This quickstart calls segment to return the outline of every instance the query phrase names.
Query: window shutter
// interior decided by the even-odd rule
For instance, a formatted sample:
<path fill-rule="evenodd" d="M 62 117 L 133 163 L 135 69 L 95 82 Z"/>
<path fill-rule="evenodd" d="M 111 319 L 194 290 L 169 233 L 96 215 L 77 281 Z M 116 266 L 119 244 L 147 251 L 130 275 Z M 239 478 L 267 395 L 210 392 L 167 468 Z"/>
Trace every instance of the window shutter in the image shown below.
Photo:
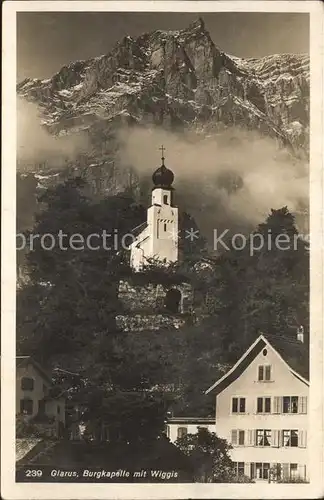
<path fill-rule="evenodd" d="M 253 430 L 248 430 L 248 440 L 247 442 L 248 446 L 254 446 L 255 444 L 255 431 Z"/>
<path fill-rule="evenodd" d="M 298 433 L 298 443 L 299 447 L 304 448 L 308 447 L 307 446 L 307 431 L 300 430 Z"/>
<path fill-rule="evenodd" d="M 289 463 L 284 463 L 283 466 L 283 479 L 290 479 L 290 470 Z"/>
<path fill-rule="evenodd" d="M 279 447 L 280 431 L 278 430 L 272 430 L 271 435 L 271 441 L 272 447 Z"/>
<path fill-rule="evenodd" d="M 232 430 L 231 433 L 231 444 L 233 445 L 237 445 L 238 443 L 238 431 L 236 430 Z"/>
<path fill-rule="evenodd" d="M 303 397 L 304 401 L 304 412 L 306 415 L 308 411 L 307 406 L 307 396 L 305 396 Z"/>
<path fill-rule="evenodd" d="M 263 399 L 262 397 L 258 397 L 257 400 L 257 413 L 262 413 L 263 411 Z"/>
<path fill-rule="evenodd" d="M 305 396 L 303 396 L 298 398 L 298 413 L 306 414 L 307 412 L 307 397 Z"/>
<path fill-rule="evenodd" d="M 275 414 L 281 413 L 281 397 L 274 397 L 273 400 L 273 413 L 277 413 Z"/>
<path fill-rule="evenodd" d="M 239 430 L 238 433 L 238 444 L 242 446 L 246 445 L 245 444 L 245 431 L 243 430 Z"/>
<path fill-rule="evenodd" d="M 258 380 L 260 381 L 264 380 L 264 369 L 263 365 L 260 365 L 258 368 Z"/>

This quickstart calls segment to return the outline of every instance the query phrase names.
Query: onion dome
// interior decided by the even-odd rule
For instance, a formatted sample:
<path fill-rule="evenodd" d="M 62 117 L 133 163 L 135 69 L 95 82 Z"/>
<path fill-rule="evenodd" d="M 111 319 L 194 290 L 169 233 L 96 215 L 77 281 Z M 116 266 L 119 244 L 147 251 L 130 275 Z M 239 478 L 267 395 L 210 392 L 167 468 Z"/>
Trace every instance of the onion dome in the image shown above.
<path fill-rule="evenodd" d="M 170 189 L 172 184 L 174 180 L 174 175 L 172 171 L 165 166 L 164 161 L 165 159 L 163 155 L 164 148 L 163 146 L 159 149 L 162 149 L 162 165 L 153 173 L 152 178 L 155 187 L 165 188 L 166 189 Z"/>

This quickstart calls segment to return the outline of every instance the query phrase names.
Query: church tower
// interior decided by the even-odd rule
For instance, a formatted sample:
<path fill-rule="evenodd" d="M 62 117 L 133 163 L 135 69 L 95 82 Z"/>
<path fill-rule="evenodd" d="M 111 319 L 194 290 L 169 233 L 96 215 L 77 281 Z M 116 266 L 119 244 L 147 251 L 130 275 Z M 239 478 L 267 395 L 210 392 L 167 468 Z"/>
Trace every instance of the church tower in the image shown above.
<path fill-rule="evenodd" d="M 140 271 L 149 261 L 155 260 L 166 265 L 178 261 L 178 209 L 173 205 L 174 189 L 172 186 L 174 179 L 174 173 L 165 166 L 164 148 L 162 145 L 162 164 L 152 175 L 153 185 L 151 199 L 151 205 L 147 211 L 147 222 L 139 227 L 141 231 L 135 238 L 130 247 L 131 252 L 130 263 L 132 268 L 136 271 Z"/>

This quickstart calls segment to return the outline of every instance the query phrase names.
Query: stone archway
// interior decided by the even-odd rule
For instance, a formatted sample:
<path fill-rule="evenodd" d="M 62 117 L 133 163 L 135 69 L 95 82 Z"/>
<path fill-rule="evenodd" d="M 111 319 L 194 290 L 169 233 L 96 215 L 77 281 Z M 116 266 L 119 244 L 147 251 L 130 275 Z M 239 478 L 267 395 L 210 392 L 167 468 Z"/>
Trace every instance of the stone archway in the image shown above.
<path fill-rule="evenodd" d="M 172 288 L 166 292 L 164 303 L 165 307 L 165 308 L 168 312 L 173 314 L 182 312 L 181 311 L 181 304 L 182 296 L 181 291 L 176 288 Z"/>

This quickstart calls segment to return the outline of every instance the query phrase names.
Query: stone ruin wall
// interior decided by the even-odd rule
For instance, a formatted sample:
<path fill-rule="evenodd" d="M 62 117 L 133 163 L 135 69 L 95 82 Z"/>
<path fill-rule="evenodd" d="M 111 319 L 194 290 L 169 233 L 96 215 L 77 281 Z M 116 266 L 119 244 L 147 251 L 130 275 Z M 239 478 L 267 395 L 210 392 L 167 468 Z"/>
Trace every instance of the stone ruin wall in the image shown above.
<path fill-rule="evenodd" d="M 117 316 L 117 326 L 126 331 L 157 330 L 165 328 L 179 328 L 188 322 L 194 320 L 193 309 L 193 291 L 190 284 L 184 283 L 167 286 L 150 283 L 142 285 L 135 285 L 125 281 L 120 281 L 118 296 L 123 305 L 124 311 L 122 315 Z M 177 312 L 171 312 L 166 309 L 165 301 L 168 293 L 171 289 L 180 291 L 181 297 L 178 310 Z"/>

